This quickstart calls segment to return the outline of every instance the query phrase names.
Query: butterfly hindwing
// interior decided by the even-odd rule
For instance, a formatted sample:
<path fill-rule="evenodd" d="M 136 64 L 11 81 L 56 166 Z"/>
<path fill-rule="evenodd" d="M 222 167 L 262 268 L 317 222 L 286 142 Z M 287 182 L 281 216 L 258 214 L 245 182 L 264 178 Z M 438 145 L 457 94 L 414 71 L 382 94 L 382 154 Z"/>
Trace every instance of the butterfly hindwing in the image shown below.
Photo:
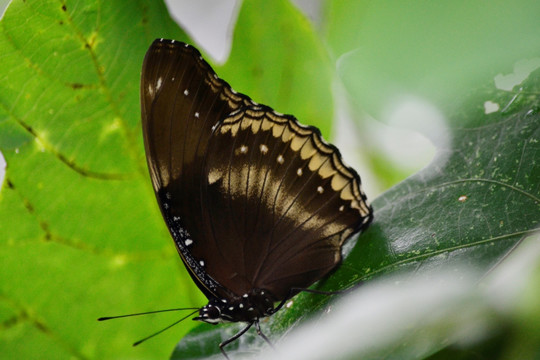
<path fill-rule="evenodd" d="M 209 270 L 219 283 L 238 294 L 255 287 L 269 290 L 280 299 L 288 295 L 289 289 L 307 287 L 333 269 L 341 260 L 341 246 L 348 236 L 365 227 L 371 217 L 364 194 L 355 190 L 360 185 L 357 173 L 343 165 L 337 149 L 323 142 L 317 129 L 299 125 L 295 118 L 278 114 L 268 107 L 254 106 L 239 109 L 221 123 L 212 136 L 204 162 L 206 179 L 202 194 L 205 228 L 209 229 L 205 241 L 207 247 L 215 249 Z"/>

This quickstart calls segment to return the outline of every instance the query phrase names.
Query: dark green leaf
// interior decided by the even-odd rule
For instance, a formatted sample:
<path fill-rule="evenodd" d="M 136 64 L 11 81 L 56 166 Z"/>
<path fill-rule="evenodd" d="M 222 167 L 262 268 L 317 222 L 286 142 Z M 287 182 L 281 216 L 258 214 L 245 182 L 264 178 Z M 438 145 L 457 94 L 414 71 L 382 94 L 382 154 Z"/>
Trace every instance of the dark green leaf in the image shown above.
<path fill-rule="evenodd" d="M 447 128 L 437 134 L 438 154 L 429 167 L 392 188 L 374 201 L 375 221 L 366 234 L 362 235 L 342 265 L 331 277 L 320 283 L 322 289 L 333 290 L 346 288 L 357 282 L 392 273 L 404 273 L 411 277 L 429 279 L 432 272 L 450 268 L 458 275 L 470 266 L 478 270 L 475 280 L 483 276 L 504 259 L 520 242 L 540 225 L 540 159 L 539 70 L 531 74 L 518 90 L 511 92 L 496 89 L 493 85 L 487 85 L 471 93 L 450 116 L 450 122 L 467 125 L 459 129 Z M 280 312 L 262 326 L 268 336 L 275 340 L 328 302 L 328 297 L 303 293 L 295 298 L 291 307 Z M 195 335 L 199 339 L 205 328 L 182 339 L 172 358 L 201 358 L 202 354 L 192 347 Z M 210 328 L 204 338 L 214 342 L 215 354 L 219 352 L 217 344 L 240 329 L 242 325 L 230 325 L 232 329 Z M 241 346 L 236 342 L 228 347 L 233 356 L 261 346 L 262 340 L 250 336 Z M 488 100 L 500 104 L 500 111 L 486 114 L 483 105 Z M 394 350 L 397 357 L 408 349 L 401 347 Z M 432 344 L 434 350 L 448 343 Z M 390 350 L 385 350 L 380 357 Z"/>

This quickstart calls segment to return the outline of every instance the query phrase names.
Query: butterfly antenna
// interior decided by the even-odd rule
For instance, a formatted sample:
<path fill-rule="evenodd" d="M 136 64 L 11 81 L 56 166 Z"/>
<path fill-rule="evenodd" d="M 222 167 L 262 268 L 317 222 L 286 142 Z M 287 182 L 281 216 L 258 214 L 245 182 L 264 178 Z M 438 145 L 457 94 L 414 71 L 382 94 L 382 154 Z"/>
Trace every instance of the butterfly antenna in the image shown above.
<path fill-rule="evenodd" d="M 196 313 L 200 309 L 196 309 L 196 310 L 178 320 L 164 328 L 140 340 L 134 343 L 133 346 L 136 346 L 158 335 L 172 327 L 189 317 Z"/>
<path fill-rule="evenodd" d="M 116 316 L 106 317 L 101 317 L 96 320 L 101 321 L 103 321 L 112 319 L 116 319 L 120 318 L 137 316 L 151 314 L 158 313 L 175 311 L 190 310 L 201 310 L 198 308 L 175 308 L 173 309 L 168 309 L 153 311 L 138 313 L 129 314 Z"/>

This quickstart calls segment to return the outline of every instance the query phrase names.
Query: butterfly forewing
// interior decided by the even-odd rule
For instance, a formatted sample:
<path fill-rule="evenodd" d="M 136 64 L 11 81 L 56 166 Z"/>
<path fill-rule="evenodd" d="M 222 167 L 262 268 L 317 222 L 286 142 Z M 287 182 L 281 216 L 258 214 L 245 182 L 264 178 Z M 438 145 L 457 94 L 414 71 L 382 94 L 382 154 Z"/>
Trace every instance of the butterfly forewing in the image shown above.
<path fill-rule="evenodd" d="M 232 111 L 246 104 L 251 104 L 249 97 L 232 92 L 228 84 L 218 78 L 196 49 L 183 43 L 169 40 L 156 40 L 147 52 L 143 64 L 141 83 L 141 101 L 144 139 L 148 165 L 159 205 L 182 258 L 196 279 L 199 286 L 208 295 L 208 284 L 204 284 L 204 268 L 200 265 L 200 261 L 191 257 L 188 249 L 200 235 L 201 224 L 198 216 L 192 216 L 201 213 L 200 202 L 200 183 L 202 158 L 205 152 L 214 125 Z"/>

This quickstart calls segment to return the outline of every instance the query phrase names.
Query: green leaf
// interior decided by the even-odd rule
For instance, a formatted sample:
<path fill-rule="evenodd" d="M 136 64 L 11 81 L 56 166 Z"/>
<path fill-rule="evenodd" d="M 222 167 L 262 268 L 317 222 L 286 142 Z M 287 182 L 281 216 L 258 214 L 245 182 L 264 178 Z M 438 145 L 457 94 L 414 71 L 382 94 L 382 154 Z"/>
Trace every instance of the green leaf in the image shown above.
<path fill-rule="evenodd" d="M 185 305 L 199 305 L 203 298 L 180 265 L 156 205 L 146 169 L 140 129 L 139 80 L 143 56 L 150 43 L 157 37 L 188 38 L 170 19 L 163 4 L 152 1 L 39 1 L 12 1 L 0 23 L 0 147 L 7 164 L 6 178 L 0 193 L 0 251 L 2 280 L 0 284 L 0 352 L 4 358 L 76 358 L 163 357 L 169 353 L 167 343 L 172 343 L 193 324 L 186 321 L 185 326 L 144 347 L 132 349 L 130 344 L 163 325 L 166 319 L 154 318 L 98 323 L 97 317 Z"/>
<path fill-rule="evenodd" d="M 330 66 L 329 58 L 311 24 L 288 0 L 263 1 L 259 0 L 245 0 L 242 5 L 234 33 L 232 50 L 228 62 L 219 70 L 219 74 L 229 81 L 236 90 L 250 95 L 254 101 L 272 106 L 276 111 L 295 115 L 300 122 L 318 127 L 326 138 L 330 136 L 333 114 L 333 105 L 331 89 L 333 70 Z"/>
<path fill-rule="evenodd" d="M 154 1 L 97 1 L 17 0 L 10 5 L 0 23 L 0 150 L 7 163 L 6 177 L 0 192 L 0 270 L 4 277 L 0 284 L 0 353 L 7 358 L 162 358 L 170 353 L 173 344 L 196 323 L 186 320 L 172 330 L 133 349 L 131 344 L 184 316 L 157 315 L 100 323 L 98 317 L 184 306 L 201 306 L 207 301 L 194 284 L 181 263 L 157 206 L 146 167 L 141 137 L 139 93 L 140 71 L 145 52 L 153 39 L 163 37 L 185 41 L 189 39 L 170 18 L 163 3 Z M 286 51 L 287 43 L 273 50 L 271 72 L 251 78 L 254 61 L 263 57 L 262 49 L 236 48 L 223 73 L 232 72 L 243 91 L 259 90 L 249 94 L 259 101 L 265 101 L 285 112 L 293 112 L 305 122 L 319 125 L 328 133 L 332 113 L 329 63 L 306 22 L 293 7 L 283 1 L 268 5 L 287 12 L 282 25 L 283 34 L 292 29 L 297 33 L 298 54 L 279 59 Z M 247 1 L 239 19 L 240 29 L 261 14 Z M 305 67 L 309 71 L 318 71 L 321 75 L 309 85 L 299 85 L 297 70 Z M 275 84 L 271 76 L 281 78 L 279 86 L 293 93 L 276 98 L 262 84 Z M 324 104 L 320 112 L 308 104 Z M 266 34 L 275 30 L 267 23 Z"/>
<path fill-rule="evenodd" d="M 483 279 L 479 287 L 476 280 L 480 275 L 471 268 L 456 277 L 453 268 L 430 270 L 429 278 L 417 276 L 409 279 L 408 274 L 394 275 L 366 284 L 361 291 L 349 294 L 333 304 L 328 313 L 317 317 L 298 329 L 291 331 L 281 339 L 278 348 L 279 354 L 270 349 L 256 359 L 302 360 L 347 359 L 439 359 L 536 359 L 540 353 L 540 324 L 537 280 L 540 273 L 540 232 L 528 239 L 496 269 Z"/>
<path fill-rule="evenodd" d="M 494 113 L 483 116 L 491 118 L 477 121 L 490 124 L 448 132 L 452 137 L 446 148 L 440 149 L 437 157 L 429 167 L 383 194 L 374 201 L 375 221 L 365 234 L 361 236 L 341 267 L 331 276 L 320 284 L 322 289 L 333 290 L 346 288 L 355 283 L 383 275 L 399 272 L 416 279 L 421 278 L 429 279 L 432 271 L 451 268 L 457 276 L 465 274 L 469 266 L 477 269 L 475 281 L 483 276 L 500 262 L 528 235 L 538 228 L 540 221 L 540 164 L 537 157 L 540 152 L 539 80 L 540 70 L 534 73 L 522 84 L 523 90 L 519 93 L 522 101 L 514 101 L 507 113 Z M 263 327 L 265 334 L 275 339 L 303 322 L 307 316 L 322 308 L 329 300 L 320 295 L 300 294 L 292 302 L 292 306 L 273 316 Z M 204 348 L 207 354 L 208 348 L 200 345 L 203 327 L 181 341 L 172 357 L 189 356 L 200 359 L 197 349 Z M 217 345 L 242 327 L 235 325 L 229 329 L 205 327 L 204 339 L 209 346 L 212 341 L 218 354 Z M 240 353 L 246 348 L 256 348 L 262 346 L 260 339 L 251 337 L 243 340 Z M 500 100 L 514 98 L 512 93 L 493 90 L 490 94 Z M 240 344 L 234 343 L 227 347 L 234 356 Z M 482 92 L 471 98 L 473 104 L 486 93 Z M 380 355 L 387 354 L 385 349 Z"/>

